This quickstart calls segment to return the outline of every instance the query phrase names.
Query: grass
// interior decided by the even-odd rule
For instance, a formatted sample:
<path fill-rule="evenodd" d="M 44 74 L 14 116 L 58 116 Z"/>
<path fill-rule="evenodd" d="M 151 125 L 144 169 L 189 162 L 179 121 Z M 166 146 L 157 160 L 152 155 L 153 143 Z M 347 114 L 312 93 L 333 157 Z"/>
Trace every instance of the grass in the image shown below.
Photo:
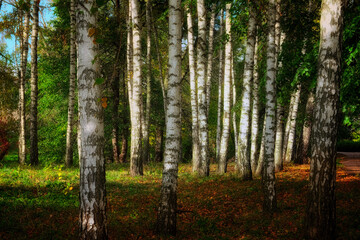
<path fill-rule="evenodd" d="M 283 172 L 277 173 L 277 196 L 279 209 L 272 217 L 262 214 L 262 192 L 260 179 L 242 182 L 231 172 L 222 176 L 215 174 L 215 165 L 211 166 L 211 176 L 207 178 L 200 178 L 191 174 L 191 166 L 187 164 L 180 164 L 179 169 L 178 202 L 179 213 L 178 218 L 178 233 L 176 239 L 303 239 L 302 230 L 306 202 L 307 182 L 309 171 L 309 165 L 293 166 L 286 166 Z M 7 159 L 0 169 L 0 239 L 78 239 L 78 209 L 79 173 L 77 168 L 66 169 L 58 165 L 52 165 L 34 168 L 28 166 L 20 167 L 13 161 Z M 151 164 L 145 167 L 145 176 L 132 178 L 128 173 L 129 165 L 109 164 L 107 168 L 107 199 L 108 229 L 110 239 L 159 239 L 153 231 L 160 192 L 161 176 L 162 169 L 161 164 Z M 339 169 L 337 175 L 337 219 L 338 239 L 360 239 L 360 206 L 360 176 L 352 176 Z M 229 169 L 234 169 L 231 163 Z"/>

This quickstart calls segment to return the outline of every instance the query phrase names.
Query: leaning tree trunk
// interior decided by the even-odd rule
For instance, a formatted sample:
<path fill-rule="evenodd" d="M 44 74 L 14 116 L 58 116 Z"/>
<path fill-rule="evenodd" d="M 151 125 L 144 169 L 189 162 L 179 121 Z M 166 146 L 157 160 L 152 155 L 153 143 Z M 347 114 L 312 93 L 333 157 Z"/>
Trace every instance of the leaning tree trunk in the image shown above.
<path fill-rule="evenodd" d="M 132 53 L 133 62 L 132 83 L 130 108 L 131 110 L 131 132 L 130 169 L 130 173 L 132 176 L 143 175 L 143 165 L 141 156 L 142 148 L 142 131 L 141 127 L 142 125 L 141 121 L 142 107 L 142 88 L 141 57 L 141 48 L 140 25 L 140 20 L 138 12 L 139 10 L 139 4 L 138 0 L 131 0 L 131 5 L 132 33 L 132 43 L 133 55 Z"/>
<path fill-rule="evenodd" d="M 314 112 L 314 117 L 312 137 L 312 152 L 310 168 L 310 177 L 309 194 L 306 219 L 306 228 L 309 239 L 336 239 L 336 209 L 335 192 L 336 170 L 336 145 L 338 125 L 339 121 L 338 117 L 339 107 L 339 85 L 341 73 L 341 49 L 343 18 L 343 11 L 344 1 L 340 0 L 324 0 L 322 3 L 320 25 L 320 44 L 318 62 L 318 72 Z"/>
<path fill-rule="evenodd" d="M 211 9 L 211 13 L 209 29 L 208 57 L 207 64 L 207 71 L 206 90 L 206 98 L 207 114 L 207 118 L 209 115 L 210 104 L 211 86 L 212 73 L 213 55 L 213 51 L 214 33 L 215 15 L 216 5 L 214 4 Z"/>
<path fill-rule="evenodd" d="M 293 108 L 291 112 L 291 116 L 289 132 L 288 138 L 287 145 L 284 162 L 288 163 L 292 161 L 293 155 L 294 144 L 296 132 L 296 121 L 298 110 L 299 100 L 300 102 L 301 85 L 299 84 L 296 91 L 295 96 Z"/>
<path fill-rule="evenodd" d="M 181 20 L 181 0 L 169 0 L 169 63 L 169 87 L 167 93 L 168 104 L 167 106 L 165 151 L 164 156 L 164 165 L 161 190 L 160 203 L 158 211 L 157 226 L 157 231 L 163 234 L 170 235 L 176 235 L 177 199 L 177 189 L 178 167 L 181 157 L 181 34 L 182 25 Z"/>
<path fill-rule="evenodd" d="M 25 99 L 25 79 L 27 63 L 28 49 L 28 41 L 30 14 L 30 9 L 25 13 L 24 20 L 24 26 L 22 34 L 21 45 L 21 62 L 19 90 L 19 115 L 20 119 L 19 140 L 19 154 L 18 156 L 20 165 L 25 165 L 26 155 L 26 144 L 25 135 L 26 129 L 25 106 L 26 108 Z"/>
<path fill-rule="evenodd" d="M 275 67 L 275 27 L 274 29 L 276 8 L 274 0 L 269 0 L 268 17 L 269 30 L 268 37 L 267 62 L 266 85 L 266 117 L 264 151 L 264 161 L 262 177 L 263 186 L 264 194 L 264 211 L 269 212 L 273 212 L 276 208 L 275 174 L 274 159 L 275 137 L 275 118 L 276 114 L 275 109 L 276 102 L 275 85 L 275 80 L 276 76 Z"/>
<path fill-rule="evenodd" d="M 249 3 L 249 17 L 247 37 L 246 50 L 245 56 L 243 82 L 241 115 L 239 127 L 239 133 L 238 142 L 239 146 L 238 148 L 239 154 L 238 164 L 239 168 L 238 169 L 240 178 L 244 180 L 252 180 L 252 175 L 250 159 L 250 112 L 251 90 L 251 84 L 253 77 L 254 61 L 255 45 L 256 41 L 255 38 L 256 26 L 256 22 L 254 8 L 252 5 L 254 3 Z"/>
<path fill-rule="evenodd" d="M 227 169 L 227 163 L 228 143 L 230 131 L 230 121 L 231 91 L 231 37 L 226 43 L 225 48 L 224 81 L 223 108 L 224 106 L 223 113 L 223 126 L 222 130 L 219 156 L 218 171 L 220 173 L 226 173 Z M 230 37 L 231 23 L 230 12 L 231 4 L 226 4 L 226 16 L 225 25 L 226 32 Z"/>
<path fill-rule="evenodd" d="M 283 141 L 282 158 L 282 162 L 285 158 L 286 152 L 289 135 L 289 134 L 291 123 L 291 119 L 293 107 L 295 99 L 295 93 L 297 92 L 293 92 L 291 95 L 289 107 L 287 119 L 284 132 Z"/>
<path fill-rule="evenodd" d="M 216 141 L 216 161 L 219 162 L 220 147 L 221 139 L 221 123 L 222 103 L 222 95 L 223 75 L 223 50 L 222 43 L 220 43 L 219 56 L 219 65 L 218 86 L 218 97 L 217 116 L 217 120 Z M 219 29 L 220 27 L 220 38 L 222 38 L 223 34 L 223 11 L 221 8 L 220 15 L 220 24 Z"/>
<path fill-rule="evenodd" d="M 95 30 L 97 26 L 97 17 L 95 12 L 89 10 L 97 4 L 92 0 L 79 0 L 77 11 L 77 29 L 78 39 L 77 43 L 78 53 L 78 88 L 79 116 L 81 132 L 80 187 L 80 239 L 107 239 L 105 175 L 104 146 L 104 127 L 103 110 L 100 99 L 102 98 L 102 86 L 96 83 L 96 79 L 101 76 L 100 69 L 100 65 L 96 57 L 98 54 L 98 46 L 96 43 L 96 35 Z"/>
<path fill-rule="evenodd" d="M 147 47 L 147 55 L 146 59 L 147 64 L 146 87 L 146 97 L 144 122 L 143 137 L 142 162 L 144 163 L 148 162 L 149 156 L 149 121 L 150 117 L 151 97 L 151 80 L 152 74 L 151 53 L 151 17 L 150 12 L 151 4 L 151 0 L 147 0 L 146 3 L 146 15 L 147 41 L 146 39 Z"/>
<path fill-rule="evenodd" d="M 199 175 L 204 176 L 209 176 L 209 166 L 210 162 L 208 156 L 208 132 L 207 117 L 206 94 L 206 37 L 206 12 L 204 0 L 197 0 L 198 26 L 198 35 L 197 42 L 198 40 L 197 57 L 197 79 L 198 87 L 197 85 L 198 99 L 198 111 L 199 133 L 199 150 L 200 162 Z"/>
<path fill-rule="evenodd" d="M 314 104 L 314 95 L 312 91 L 310 91 L 307 102 L 306 107 L 306 113 L 305 120 L 302 133 L 302 140 L 300 144 L 298 158 L 297 156 L 298 160 L 297 162 L 301 164 L 304 163 L 308 163 L 308 152 L 310 141 L 311 132 L 312 124 L 312 119 Z"/>
<path fill-rule="evenodd" d="M 74 113 L 75 93 L 76 71 L 76 15 L 75 11 L 76 5 L 75 0 L 71 0 L 70 11 L 70 70 L 69 85 L 68 118 L 67 122 L 66 141 L 66 148 L 65 163 L 67 167 L 71 167 L 73 163 L 73 139 Z"/>
<path fill-rule="evenodd" d="M 200 150 L 199 141 L 199 136 L 198 113 L 198 101 L 196 81 L 196 67 L 195 58 L 194 45 L 193 28 L 193 24 L 191 10 L 188 5 L 186 11 L 187 12 L 188 42 L 189 64 L 190 88 L 191 105 L 192 123 L 192 172 L 198 172 L 200 167 L 200 163 L 199 148 Z"/>
<path fill-rule="evenodd" d="M 38 148 L 37 121 L 38 89 L 38 77 L 37 54 L 38 39 L 39 17 L 39 4 L 40 0 L 35 0 L 33 4 L 33 9 L 32 16 L 33 18 L 31 48 L 31 97 L 30 116 L 30 159 L 31 165 L 39 165 L 38 154 Z"/>
<path fill-rule="evenodd" d="M 265 115 L 263 122 L 262 134 L 261 139 L 259 155 L 258 156 L 257 167 L 254 175 L 258 177 L 262 175 L 264 162 L 265 140 L 265 133 L 266 121 L 266 117 Z"/>
<path fill-rule="evenodd" d="M 250 158 L 252 174 L 254 175 L 257 167 L 258 146 L 257 141 L 258 137 L 259 121 L 259 83 L 257 67 L 258 57 L 257 51 L 258 45 L 258 38 L 256 33 L 255 49 L 254 58 L 253 78 L 252 95 L 252 110 L 251 115 L 252 113 L 251 120 L 251 141 Z"/>

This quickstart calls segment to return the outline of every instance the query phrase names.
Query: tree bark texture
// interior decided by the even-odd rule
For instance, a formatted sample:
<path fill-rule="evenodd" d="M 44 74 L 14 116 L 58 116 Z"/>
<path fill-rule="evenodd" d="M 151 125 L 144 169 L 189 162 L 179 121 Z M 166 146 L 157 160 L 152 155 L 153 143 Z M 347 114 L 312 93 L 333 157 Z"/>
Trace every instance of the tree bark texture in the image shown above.
<path fill-rule="evenodd" d="M 240 178 L 244 180 L 252 180 L 252 175 L 250 159 L 250 117 L 251 95 L 251 85 L 253 77 L 254 63 L 254 58 L 256 39 L 255 40 L 256 28 L 256 22 L 254 8 L 249 1 L 249 17 L 247 37 L 245 58 L 244 67 L 243 82 L 241 116 L 239 126 L 238 148 L 239 154 L 238 164 L 239 168 L 238 169 Z"/>
<path fill-rule="evenodd" d="M 18 156 L 20 165 L 25 165 L 26 155 L 26 138 L 25 140 L 26 124 L 25 109 L 26 105 L 25 100 L 25 79 L 27 63 L 28 49 L 29 28 L 30 16 L 30 10 L 25 13 L 24 18 L 23 30 L 21 36 L 21 63 L 20 70 L 19 93 L 19 115 L 20 119 L 19 134 L 19 141 L 18 145 L 19 151 Z M 30 8 L 30 4 L 28 1 L 29 6 Z"/>
<path fill-rule="evenodd" d="M 312 134 L 312 142 L 310 172 L 309 196 L 308 200 L 306 220 L 306 228 L 309 239 L 336 239 L 336 212 L 335 192 L 336 170 L 336 145 L 338 125 L 339 121 L 338 117 L 339 109 L 339 85 L 341 74 L 341 48 L 343 21 L 343 8 L 346 1 L 338 0 L 323 0 L 321 8 L 320 31 L 320 42 L 318 62 L 318 72 L 314 111 L 314 118 Z"/>
<path fill-rule="evenodd" d="M 260 177 L 258 176 L 262 176 L 264 161 L 264 156 L 265 140 L 265 136 L 266 118 L 266 114 L 265 117 L 263 121 L 263 125 L 261 138 L 260 149 L 258 158 L 257 167 L 255 172 L 255 176 Z"/>
<path fill-rule="evenodd" d="M 106 201 L 105 180 L 105 164 L 103 152 L 104 150 L 104 127 L 103 110 L 100 99 L 102 98 L 102 86 L 96 83 L 96 78 L 100 77 L 100 66 L 96 58 L 98 51 L 98 46 L 96 43 L 96 36 L 97 18 L 96 13 L 91 12 L 91 7 L 97 7 L 95 1 L 89 0 L 80 0 L 77 9 L 77 35 L 78 57 L 78 70 L 77 74 L 78 80 L 78 85 L 79 117 L 81 133 L 80 186 L 80 239 L 107 239 Z"/>
<path fill-rule="evenodd" d="M 291 95 L 289 107 L 287 119 L 285 127 L 284 135 L 283 139 L 283 143 L 282 156 L 283 160 L 284 160 L 286 156 L 286 152 L 288 144 L 289 135 L 291 124 L 291 119 L 292 115 L 293 107 L 295 100 L 295 96 L 296 92 L 294 91 Z"/>
<path fill-rule="evenodd" d="M 188 31 L 187 35 L 188 39 L 188 43 L 189 65 L 190 89 L 191 104 L 192 124 L 192 172 L 199 172 L 200 165 L 200 161 L 199 150 L 200 149 L 199 142 L 199 134 L 198 111 L 198 100 L 196 80 L 196 70 L 195 53 L 194 46 L 193 25 L 192 16 L 190 7 L 188 5 L 186 10 L 187 14 L 187 23 Z"/>
<path fill-rule="evenodd" d="M 157 221 L 157 231 L 163 234 L 170 235 L 176 235 L 177 187 L 178 167 L 181 157 L 181 34 L 182 27 L 181 14 L 181 0 L 169 0 L 169 71 L 169 78 L 167 96 L 168 102 L 166 114 L 166 134 L 164 160 L 164 166 L 162 180 L 160 202 Z"/>
<path fill-rule="evenodd" d="M 70 7 L 70 69 L 69 84 L 68 117 L 67 121 L 66 142 L 66 146 L 65 163 L 67 167 L 71 167 L 73 163 L 73 148 L 74 138 L 73 134 L 74 118 L 74 111 L 75 95 L 76 73 L 76 15 L 75 11 L 76 5 L 75 0 L 71 0 Z"/>
<path fill-rule="evenodd" d="M 231 46 L 231 36 L 230 39 L 226 42 L 225 47 L 225 52 L 224 75 L 224 83 L 223 106 L 223 125 L 221 137 L 221 140 L 219 156 L 218 172 L 222 174 L 227 172 L 227 163 L 228 145 L 230 130 L 230 117 L 231 111 L 230 113 L 231 99 L 231 51 L 232 53 Z M 226 13 L 225 26 L 226 32 L 230 37 L 231 24 L 230 12 L 231 4 L 226 4 Z"/>
<path fill-rule="evenodd" d="M 198 26 L 198 32 L 197 59 L 197 76 L 198 108 L 199 136 L 199 151 L 200 161 L 199 176 L 209 176 L 209 168 L 210 162 L 208 156 L 208 132 L 207 115 L 206 92 L 206 62 L 207 58 L 206 53 L 206 38 L 206 12 L 204 0 L 197 0 Z"/>
<path fill-rule="evenodd" d="M 284 108 L 281 102 L 279 100 L 277 103 L 276 123 L 276 134 L 274 158 L 275 164 L 275 171 L 277 172 L 282 170 L 283 168 L 283 157 L 282 159 L 283 153 L 282 155 L 283 147 L 283 135 L 284 129 L 283 125 L 284 125 L 283 121 L 284 115 Z"/>
<path fill-rule="evenodd" d="M 213 74 L 212 75 L 213 55 L 213 51 L 214 35 L 215 15 L 216 6 L 214 3 L 211 9 L 211 13 L 209 29 L 208 45 L 207 72 L 206 70 L 207 73 L 206 78 L 207 76 L 206 85 L 206 96 L 207 114 L 207 118 L 209 115 L 210 104 L 211 88 L 211 81 Z"/>
<path fill-rule="evenodd" d="M 275 139 L 275 121 L 276 111 L 275 113 L 276 97 L 275 80 L 276 76 L 275 55 L 276 55 L 275 48 L 275 26 L 274 28 L 275 21 L 276 9 L 275 0 L 269 0 L 268 17 L 268 21 L 269 29 L 268 38 L 267 61 L 266 86 L 266 112 L 264 152 L 264 165 L 263 169 L 262 178 L 264 193 L 264 211 L 269 212 L 275 211 L 276 207 L 275 175 L 274 157 Z"/>
<path fill-rule="evenodd" d="M 38 141 L 37 128 L 38 130 L 37 120 L 38 110 L 37 112 L 38 100 L 38 76 L 37 53 L 38 40 L 39 18 L 39 6 L 40 0 L 34 0 L 33 5 L 32 17 L 33 17 L 32 31 L 31 50 L 31 94 L 30 117 L 30 161 L 31 165 L 39 165 L 38 152 Z"/>
<path fill-rule="evenodd" d="M 232 124 L 234 136 L 233 141 L 234 139 L 235 157 L 235 163 L 238 164 L 239 155 L 238 148 L 239 148 L 238 143 L 238 134 L 237 119 L 237 115 L 235 110 L 232 110 Z M 233 54 L 232 52 L 231 59 L 231 75 L 230 80 L 231 78 L 231 109 L 235 109 L 237 99 L 236 88 L 235 78 L 234 69 L 234 63 Z M 236 169 L 238 169 L 238 167 L 236 164 Z"/>

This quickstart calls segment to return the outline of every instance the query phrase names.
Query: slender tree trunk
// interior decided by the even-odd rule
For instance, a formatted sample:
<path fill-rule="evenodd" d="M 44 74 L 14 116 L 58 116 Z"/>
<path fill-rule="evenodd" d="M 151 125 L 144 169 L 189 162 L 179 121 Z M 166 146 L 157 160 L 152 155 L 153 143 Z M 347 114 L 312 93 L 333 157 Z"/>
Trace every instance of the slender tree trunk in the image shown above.
<path fill-rule="evenodd" d="M 170 235 L 176 235 L 177 190 L 178 164 L 181 158 L 181 34 L 182 23 L 181 20 L 181 0 L 170 0 L 169 4 L 169 87 L 167 93 L 168 99 L 166 123 L 166 134 L 164 160 L 164 165 L 161 190 L 160 203 L 158 211 L 157 226 L 157 231 L 163 234 Z"/>
<path fill-rule="evenodd" d="M 235 79 L 234 70 L 234 63 L 233 54 L 232 52 L 231 59 L 231 78 L 230 76 L 231 82 L 231 97 L 232 101 L 231 103 L 233 110 L 235 107 L 237 99 Z M 232 120 L 233 126 L 234 138 L 235 158 L 235 163 L 238 164 L 238 158 L 239 160 L 238 151 L 238 133 L 236 117 L 237 118 L 236 112 L 234 109 L 232 112 Z M 236 164 L 236 168 L 238 167 Z"/>
<path fill-rule="evenodd" d="M 284 162 L 288 163 L 292 161 L 293 155 L 294 144 L 296 132 L 296 121 L 298 110 L 299 100 L 300 102 L 301 85 L 299 84 L 295 94 L 295 96 L 293 108 L 291 112 L 291 119 L 290 123 L 289 134 L 287 144 L 286 152 Z"/>
<path fill-rule="evenodd" d="M 298 164 L 309 163 L 308 158 L 308 152 L 310 141 L 311 132 L 312 124 L 312 118 L 314 106 L 314 95 L 312 91 L 310 91 L 307 102 L 306 107 L 306 113 L 305 120 L 302 133 L 302 140 L 300 144 L 299 150 L 298 161 L 296 162 L 300 163 Z"/>
<path fill-rule="evenodd" d="M 149 158 L 149 121 L 150 117 L 151 97 L 151 81 L 152 73 L 151 52 L 151 21 L 152 21 L 150 13 L 151 13 L 151 0 L 147 0 L 146 3 L 146 15 L 147 41 L 146 39 L 147 45 L 147 64 L 146 87 L 146 95 L 145 114 L 143 134 L 143 147 L 142 152 L 143 156 L 142 162 L 144 163 L 148 162 Z"/>
<path fill-rule="evenodd" d="M 265 135 L 266 119 L 266 115 L 263 121 L 263 126 L 261 139 L 260 150 L 258 159 L 257 166 L 255 173 L 255 177 L 256 175 L 258 177 L 262 175 L 264 162 L 265 144 Z"/>
<path fill-rule="evenodd" d="M 131 115 L 131 140 L 130 173 L 132 176 L 143 175 L 143 165 L 141 156 L 142 148 L 142 123 L 141 119 L 142 109 L 142 90 L 141 55 L 141 49 L 140 26 L 140 21 L 138 12 L 139 8 L 139 4 L 138 0 L 131 0 L 131 13 L 133 30 L 132 42 L 132 46 L 133 52 L 132 56 L 133 60 L 132 85 L 132 90 L 131 88 L 132 95 L 130 103 Z"/>
<path fill-rule="evenodd" d="M 128 130 L 129 126 L 128 115 L 129 117 L 128 110 L 128 101 L 126 87 L 125 76 L 123 77 L 122 86 L 123 91 L 122 94 L 122 101 L 123 105 L 122 118 L 123 127 L 122 129 L 121 152 L 119 158 L 119 162 L 121 163 L 125 163 L 126 161 L 128 149 L 128 136 L 129 132 Z"/>
<path fill-rule="evenodd" d="M 192 121 L 192 172 L 198 172 L 200 167 L 200 163 L 199 148 L 200 150 L 199 141 L 199 135 L 198 112 L 198 99 L 196 81 L 196 71 L 195 54 L 194 45 L 193 28 L 193 24 L 191 10 L 188 5 L 186 10 L 187 14 L 187 20 L 188 34 L 187 32 L 188 40 L 189 66 L 190 88 L 191 105 Z"/>
<path fill-rule="evenodd" d="M 211 89 L 212 70 L 213 58 L 213 50 L 214 34 L 215 14 L 216 6 L 214 3 L 211 9 L 210 26 L 209 25 L 208 51 L 207 70 L 206 90 L 206 96 L 207 112 L 207 116 L 209 116 L 210 103 Z"/>
<path fill-rule="evenodd" d="M 21 47 L 21 64 L 20 69 L 19 92 L 19 115 L 20 119 L 19 140 L 19 153 L 18 158 L 21 165 L 25 165 L 26 155 L 26 143 L 25 136 L 26 128 L 25 105 L 26 107 L 25 100 L 25 79 L 27 63 L 28 49 L 29 28 L 30 14 L 30 10 L 25 13 L 22 35 L 22 38 L 20 42 L 22 42 Z M 28 3 L 30 8 L 29 1 Z"/>
<path fill-rule="evenodd" d="M 217 120 L 216 141 L 216 161 L 219 162 L 220 147 L 221 139 L 221 123 L 222 103 L 222 95 L 223 75 L 223 50 L 222 43 L 220 43 L 219 56 L 219 66 L 218 87 L 218 99 L 217 116 Z M 221 9 L 220 14 L 220 38 L 222 38 L 223 34 L 223 9 Z"/>
<path fill-rule="evenodd" d="M 291 123 L 291 118 L 294 104 L 295 100 L 295 96 L 296 92 L 293 92 L 291 95 L 289 107 L 287 119 L 285 127 L 284 135 L 283 139 L 282 160 L 284 160 L 286 155 L 286 152 L 288 144 L 289 134 Z"/>
<path fill-rule="evenodd" d="M 103 109 L 99 100 L 102 96 L 102 86 L 96 83 L 96 78 L 100 76 L 100 66 L 96 58 L 98 51 L 98 46 L 95 41 L 96 34 L 88 34 L 94 32 L 97 26 L 97 15 L 89 10 L 97 4 L 91 0 L 79 0 L 77 11 L 77 28 L 78 40 L 77 44 L 78 50 L 78 71 L 79 107 L 81 135 L 80 184 L 80 239 L 107 239 L 106 200 L 105 179 L 104 142 L 104 128 Z"/>
<path fill-rule="evenodd" d="M 267 61 L 266 88 L 266 117 L 264 151 L 264 164 L 262 178 L 264 193 L 264 211 L 269 212 L 275 211 L 276 207 L 275 175 L 274 157 L 275 139 L 275 118 L 276 114 L 275 109 L 276 94 L 275 83 L 276 74 L 275 63 L 275 29 L 274 24 L 275 26 L 276 5 L 274 0 L 269 0 L 268 17 L 268 21 L 269 29 L 268 38 Z"/>
<path fill-rule="evenodd" d="M 66 148 L 65 163 L 67 167 L 71 167 L 73 164 L 73 144 L 74 136 L 73 138 L 74 115 L 75 92 L 76 72 L 76 18 L 75 11 L 76 5 L 75 0 L 71 0 L 70 11 L 70 67 L 69 86 L 69 90 L 68 113 L 67 127 L 66 136 Z"/>
<path fill-rule="evenodd" d="M 162 126 L 158 126 L 156 129 L 155 144 L 155 162 L 162 162 L 163 160 L 163 128 Z"/>
<path fill-rule="evenodd" d="M 221 140 L 219 158 L 219 162 L 218 169 L 219 173 L 226 173 L 227 169 L 227 162 L 228 144 L 230 129 L 230 116 L 231 94 L 231 41 L 231 37 L 226 43 L 225 47 L 224 82 L 224 88 L 223 101 L 224 105 L 223 114 L 223 127 L 221 136 Z M 225 25 L 226 32 L 230 37 L 231 23 L 230 12 L 231 4 L 226 4 L 226 14 Z"/>
<path fill-rule="evenodd" d="M 277 115 L 276 135 L 275 150 L 274 155 L 275 167 L 275 171 L 277 172 L 282 170 L 283 168 L 283 161 L 282 157 L 283 145 L 283 133 L 284 129 L 283 128 L 284 108 L 281 102 L 279 100 L 277 103 L 277 110 L 276 117 Z"/>
<path fill-rule="evenodd" d="M 206 33 L 206 12 L 204 0 L 197 0 L 198 26 L 198 33 L 197 60 L 197 76 L 198 108 L 199 136 L 199 150 L 200 162 L 199 175 L 204 176 L 209 176 L 209 166 L 210 162 L 208 156 L 208 134 L 207 115 L 206 92 Z"/>
<path fill-rule="evenodd" d="M 251 133 L 251 143 L 250 158 L 252 174 L 254 175 L 257 167 L 258 147 L 257 141 L 258 137 L 259 119 L 259 83 L 257 67 L 258 57 L 257 51 L 258 47 L 258 38 L 256 33 L 255 49 L 254 58 L 253 79 L 252 100 Z"/>
<path fill-rule="evenodd" d="M 249 17 L 246 48 L 244 72 L 243 79 L 243 85 L 242 102 L 241 115 L 239 127 L 239 138 L 238 136 L 239 143 L 238 152 L 239 150 L 238 169 L 240 178 L 244 180 L 252 180 L 252 175 L 250 159 L 250 114 L 251 92 L 251 84 L 253 77 L 254 61 L 255 45 L 256 41 L 255 37 L 256 31 L 256 22 L 254 8 L 250 2 L 249 4 Z"/>
<path fill-rule="evenodd" d="M 119 97 L 120 99 L 119 92 L 119 76 L 117 73 L 117 66 L 114 66 L 112 80 L 111 80 L 113 99 L 112 114 L 111 119 L 112 117 L 112 140 L 113 162 L 119 162 L 119 125 L 118 127 L 119 121 L 119 115 L 118 111 L 119 107 Z M 115 62 L 118 63 L 118 59 L 116 59 Z"/>
<path fill-rule="evenodd" d="M 39 165 L 38 155 L 38 151 L 37 118 L 38 93 L 38 77 L 37 54 L 38 39 L 39 17 L 39 6 L 40 0 L 35 0 L 33 4 L 33 9 L 32 14 L 33 20 L 32 31 L 31 54 L 31 95 L 30 118 L 30 159 L 31 165 Z"/>
<path fill-rule="evenodd" d="M 336 171 L 336 147 L 337 133 L 339 120 L 338 116 L 339 108 L 339 85 L 341 74 L 341 48 L 343 21 L 343 8 L 346 1 L 338 0 L 322 0 L 320 27 L 320 42 L 318 62 L 318 72 L 314 112 L 314 120 L 312 136 L 312 152 L 310 168 L 310 174 L 309 195 L 307 208 L 306 225 L 307 234 L 309 239 L 336 239 L 336 208 L 335 193 Z"/>

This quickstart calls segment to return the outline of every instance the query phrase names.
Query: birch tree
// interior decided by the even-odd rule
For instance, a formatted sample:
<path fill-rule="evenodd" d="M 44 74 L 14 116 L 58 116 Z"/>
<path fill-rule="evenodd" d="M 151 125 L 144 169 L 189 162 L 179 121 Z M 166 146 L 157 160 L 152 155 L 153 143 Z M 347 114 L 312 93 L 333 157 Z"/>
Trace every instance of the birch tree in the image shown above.
<path fill-rule="evenodd" d="M 222 130 L 219 156 L 218 171 L 220 173 L 226 173 L 227 169 L 227 163 L 228 143 L 230 131 L 230 122 L 231 90 L 231 39 L 229 36 L 229 40 L 225 43 L 225 52 L 224 75 L 224 83 L 223 106 L 223 126 Z M 230 12 L 231 4 L 226 4 L 226 9 L 225 30 L 227 35 L 230 36 L 231 27 L 231 23 Z"/>
<path fill-rule="evenodd" d="M 98 53 L 98 46 L 96 43 L 97 12 L 90 9 L 97 9 L 95 0 L 79 0 L 77 10 L 77 36 L 78 58 L 78 70 L 77 74 L 78 80 L 78 85 L 79 117 L 81 134 L 80 175 L 80 239 L 107 239 L 107 232 L 105 184 L 105 165 L 103 152 L 104 150 L 104 130 L 103 109 L 99 100 L 102 98 L 102 86 L 96 83 L 96 79 L 100 77 L 100 66 L 96 57 Z"/>
<path fill-rule="evenodd" d="M 67 167 L 72 166 L 73 162 L 73 136 L 74 114 L 75 93 L 76 71 L 76 45 L 75 47 L 76 41 L 76 15 L 75 11 L 76 5 L 75 0 L 71 0 L 70 7 L 70 65 L 69 88 L 68 114 L 67 126 L 66 137 L 66 148 L 65 163 Z"/>
<path fill-rule="evenodd" d="M 210 105 L 211 85 L 212 74 L 213 56 L 213 49 L 214 35 L 215 15 L 216 6 L 214 3 L 211 9 L 211 14 L 209 28 L 208 47 L 207 69 L 207 73 L 206 78 L 207 76 L 206 83 L 206 96 L 207 114 L 207 118 L 209 114 Z"/>
<path fill-rule="evenodd" d="M 343 8 L 346 1 L 338 0 L 323 0 L 321 8 L 320 31 L 320 43 L 318 61 L 318 73 L 315 100 L 313 129 L 312 132 L 312 142 L 310 172 L 309 194 L 306 219 L 306 228 L 309 239 L 336 239 L 336 211 L 335 192 L 336 170 L 336 145 L 338 125 L 339 101 L 339 85 L 341 73 L 341 49 L 343 18 Z"/>
<path fill-rule="evenodd" d="M 32 29 L 31 52 L 31 95 L 30 118 L 30 161 L 32 165 L 39 165 L 38 154 L 38 148 L 37 121 L 38 89 L 38 77 L 37 54 L 38 39 L 39 17 L 39 6 L 40 0 L 34 0 L 33 5 L 32 15 L 33 19 Z"/>
<path fill-rule="evenodd" d="M 276 99 L 275 95 L 275 79 L 276 75 L 275 66 L 275 26 L 274 28 L 275 21 L 276 9 L 275 0 L 269 0 L 268 17 L 268 21 L 269 29 L 268 38 L 267 61 L 266 86 L 266 117 L 264 151 L 264 162 L 263 169 L 262 178 L 264 193 L 264 210 L 268 212 L 273 212 L 276 208 L 276 201 L 274 163 L 275 132 L 275 103 Z"/>
<path fill-rule="evenodd" d="M 170 235 L 176 235 L 177 190 L 178 164 L 181 158 L 181 32 L 182 28 L 181 13 L 181 0 L 169 0 L 169 67 L 168 74 L 169 78 L 167 96 L 168 102 L 167 106 L 165 150 L 164 157 L 164 166 L 162 180 L 160 202 L 157 221 L 157 231 L 163 234 Z"/>
<path fill-rule="evenodd" d="M 206 12 L 204 0 L 197 0 L 198 26 L 198 35 L 197 42 L 198 40 L 197 53 L 197 76 L 198 108 L 199 136 L 199 147 L 200 163 L 199 174 L 202 176 L 209 176 L 209 166 L 210 162 L 208 156 L 208 135 L 207 114 L 206 91 L 206 32 Z"/>
<path fill-rule="evenodd" d="M 218 163 L 219 161 L 220 148 L 221 138 L 221 123 L 222 103 L 222 95 L 223 75 L 223 50 L 222 43 L 220 43 L 219 56 L 219 64 L 218 85 L 218 98 L 217 115 L 217 119 L 216 140 L 216 159 Z M 222 38 L 223 34 L 223 9 L 221 9 L 220 12 L 220 27 L 219 25 L 220 38 Z"/>
<path fill-rule="evenodd" d="M 193 172 L 198 172 L 200 167 L 200 163 L 199 148 L 200 150 L 199 141 L 199 134 L 198 111 L 198 98 L 196 82 L 196 67 L 195 58 L 194 43 L 193 28 L 193 24 L 191 10 L 188 3 L 186 11 L 187 13 L 187 26 L 188 30 L 187 34 L 188 42 L 189 66 L 190 88 L 191 107 L 192 121 L 192 168 Z"/>
<path fill-rule="evenodd" d="M 251 90 L 251 84 L 253 76 L 254 63 L 255 43 L 256 22 L 254 8 L 250 2 L 249 5 L 249 17 L 247 37 L 245 59 L 244 65 L 243 84 L 242 101 L 241 116 L 239 126 L 238 149 L 239 153 L 238 166 L 239 176 L 244 180 L 248 180 L 252 179 L 252 174 L 250 160 L 250 112 Z"/>
<path fill-rule="evenodd" d="M 29 28 L 30 14 L 30 10 L 25 12 L 24 17 L 23 29 L 22 30 L 20 42 L 21 42 L 21 57 L 20 68 L 19 91 L 19 116 L 20 120 L 19 131 L 19 141 L 18 145 L 19 151 L 18 156 L 20 165 L 25 165 L 26 155 L 26 144 L 25 133 L 26 127 L 25 108 L 26 104 L 25 103 L 25 78 L 27 65 L 28 49 Z M 25 3 L 30 7 L 29 0 Z"/>

